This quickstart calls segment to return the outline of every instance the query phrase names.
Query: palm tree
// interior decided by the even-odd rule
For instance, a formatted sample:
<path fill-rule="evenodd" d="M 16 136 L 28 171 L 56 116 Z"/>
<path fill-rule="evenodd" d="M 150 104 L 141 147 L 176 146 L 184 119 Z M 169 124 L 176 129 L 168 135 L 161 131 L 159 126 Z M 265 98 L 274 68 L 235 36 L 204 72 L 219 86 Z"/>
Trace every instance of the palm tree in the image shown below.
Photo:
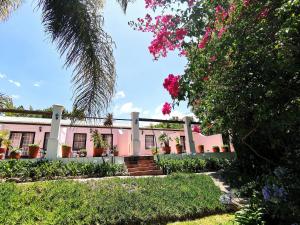
<path fill-rule="evenodd" d="M 74 90 L 73 99 L 73 108 L 82 111 L 87 115 L 92 116 L 98 116 L 102 111 L 106 110 L 111 100 L 115 90 L 115 82 L 116 78 L 115 63 L 112 46 L 114 44 L 111 38 L 103 29 L 103 18 L 101 14 L 104 0 L 34 0 L 42 11 L 42 23 L 45 27 L 45 31 L 56 45 L 60 55 L 66 57 L 65 67 L 74 66 L 72 81 Z M 21 5 L 22 0 L 0 0 L 0 21 L 6 20 L 13 11 Z M 134 0 L 116 0 L 121 6 L 125 13 L 128 4 Z"/>
<path fill-rule="evenodd" d="M 106 116 L 105 120 L 104 121 L 103 125 L 107 127 L 110 127 L 111 138 L 114 138 L 113 137 L 112 131 L 113 121 L 113 115 L 112 113 L 108 113 Z M 113 149 L 113 144 L 111 141 L 110 146 L 110 151 L 114 150 Z M 114 139 L 110 139 L 112 140 Z"/>
<path fill-rule="evenodd" d="M 0 93 L 0 109 L 10 108 L 12 105 L 12 99 L 9 97 L 5 95 Z"/>

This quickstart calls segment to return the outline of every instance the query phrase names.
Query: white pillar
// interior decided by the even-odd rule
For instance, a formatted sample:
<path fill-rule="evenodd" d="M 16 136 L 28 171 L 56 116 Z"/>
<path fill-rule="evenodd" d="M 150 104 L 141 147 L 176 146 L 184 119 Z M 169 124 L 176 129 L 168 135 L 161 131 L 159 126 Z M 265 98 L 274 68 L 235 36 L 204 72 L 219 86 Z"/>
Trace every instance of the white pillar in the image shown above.
<path fill-rule="evenodd" d="M 190 117 L 185 117 L 183 118 L 185 123 L 184 126 L 184 131 L 186 139 L 186 144 L 187 150 L 188 148 L 191 154 L 195 154 L 196 153 L 195 149 L 195 145 L 193 140 L 193 136 L 192 132 L 191 125 L 192 118 Z"/>
<path fill-rule="evenodd" d="M 47 149 L 46 158 L 49 159 L 56 159 L 60 157 L 61 157 L 61 144 L 59 143 L 60 129 L 61 120 L 62 118 L 63 106 L 59 105 L 53 105 L 53 109 L 51 127 L 51 131 L 49 139 L 48 138 Z"/>
<path fill-rule="evenodd" d="M 140 154 L 140 142 L 139 125 L 139 112 L 132 112 L 131 115 L 131 119 L 132 119 L 131 123 L 132 127 L 131 146 L 133 155 L 135 156 L 139 156 Z"/>

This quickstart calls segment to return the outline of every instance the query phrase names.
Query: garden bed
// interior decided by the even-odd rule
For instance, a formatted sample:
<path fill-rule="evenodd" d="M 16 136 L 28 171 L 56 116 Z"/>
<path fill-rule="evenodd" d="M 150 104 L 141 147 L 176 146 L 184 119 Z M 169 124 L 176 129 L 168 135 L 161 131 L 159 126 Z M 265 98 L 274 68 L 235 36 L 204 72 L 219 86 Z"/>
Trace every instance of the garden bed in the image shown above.
<path fill-rule="evenodd" d="M 183 174 L 174 174 L 163 178 L 131 178 L 125 179 L 115 178 L 99 181 L 82 182 L 70 181 L 51 181 L 30 183 L 26 184 L 4 183 L 0 184 L 0 224 L 104 224 L 167 224 L 168 222 L 195 218 L 227 211 L 226 207 L 220 203 L 219 199 L 221 195 L 221 191 L 214 184 L 211 178 L 205 175 Z"/>
<path fill-rule="evenodd" d="M 49 180 L 69 178 L 79 178 L 98 177 L 102 177 L 120 175 L 124 174 L 124 166 L 119 164 L 105 163 L 80 162 L 70 161 L 72 162 L 55 161 L 39 160 L 35 161 L 25 160 L 6 160 L 4 161 L 0 161 L 0 179 L 4 181 L 9 180 L 7 181 L 24 182 L 42 180 Z"/>

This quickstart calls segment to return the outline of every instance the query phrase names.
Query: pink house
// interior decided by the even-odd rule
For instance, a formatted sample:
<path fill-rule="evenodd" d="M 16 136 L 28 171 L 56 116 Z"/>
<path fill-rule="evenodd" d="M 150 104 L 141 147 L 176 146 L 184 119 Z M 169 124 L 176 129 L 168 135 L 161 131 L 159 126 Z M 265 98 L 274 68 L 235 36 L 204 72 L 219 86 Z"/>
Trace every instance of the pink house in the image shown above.
<path fill-rule="evenodd" d="M 130 124 L 115 124 L 112 128 L 103 126 L 90 122 L 78 122 L 73 126 L 69 120 L 61 120 L 60 128 L 59 141 L 60 144 L 66 144 L 72 146 L 73 152 L 79 151 L 81 149 L 87 149 L 87 157 L 93 157 L 93 144 L 91 140 L 91 131 L 96 129 L 110 145 L 116 146 L 119 151 L 119 156 L 129 156 L 133 155 L 131 143 L 132 131 Z M 24 155 L 26 155 L 27 146 L 34 143 L 39 145 L 43 149 L 47 149 L 47 144 L 51 128 L 51 119 L 20 117 L 12 117 L 0 116 L 0 130 L 10 130 L 10 138 L 12 141 L 12 146 L 15 147 L 24 149 Z M 176 147 L 175 137 L 179 137 L 186 153 L 191 153 L 186 144 L 186 139 L 184 130 L 166 129 L 152 129 L 148 127 L 139 127 L 140 155 L 152 155 L 151 148 L 160 145 L 158 138 L 163 132 L 167 133 L 172 139 L 170 143 L 171 149 L 171 153 L 176 153 Z M 212 146 L 223 146 L 222 135 L 218 134 L 210 136 L 205 136 L 201 134 L 193 132 L 192 136 L 195 146 L 200 145 L 204 145 L 205 152 L 212 151 Z"/>

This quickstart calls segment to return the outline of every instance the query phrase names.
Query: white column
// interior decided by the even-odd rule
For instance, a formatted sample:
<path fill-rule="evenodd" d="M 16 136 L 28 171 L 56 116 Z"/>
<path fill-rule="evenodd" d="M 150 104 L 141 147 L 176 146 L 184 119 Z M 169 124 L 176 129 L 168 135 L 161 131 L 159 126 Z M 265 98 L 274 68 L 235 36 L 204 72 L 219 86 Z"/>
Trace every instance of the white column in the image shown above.
<path fill-rule="evenodd" d="M 195 154 L 196 153 L 195 149 L 195 145 L 193 140 L 193 136 L 192 132 L 191 125 L 192 118 L 190 117 L 185 117 L 183 118 L 185 123 L 184 126 L 184 130 L 186 142 L 186 146 L 188 150 L 189 150 L 191 154 Z"/>
<path fill-rule="evenodd" d="M 131 144 L 132 152 L 134 156 L 139 156 L 140 154 L 140 142 L 139 125 L 139 112 L 132 112 L 131 115 L 131 119 L 132 119 L 131 123 L 132 127 Z"/>
<path fill-rule="evenodd" d="M 62 118 L 63 106 L 59 105 L 53 105 L 53 109 L 51 127 L 51 131 L 50 136 L 48 140 L 46 158 L 49 159 L 56 159 L 60 157 L 61 157 L 61 144 L 59 143 L 60 129 L 61 120 Z"/>

